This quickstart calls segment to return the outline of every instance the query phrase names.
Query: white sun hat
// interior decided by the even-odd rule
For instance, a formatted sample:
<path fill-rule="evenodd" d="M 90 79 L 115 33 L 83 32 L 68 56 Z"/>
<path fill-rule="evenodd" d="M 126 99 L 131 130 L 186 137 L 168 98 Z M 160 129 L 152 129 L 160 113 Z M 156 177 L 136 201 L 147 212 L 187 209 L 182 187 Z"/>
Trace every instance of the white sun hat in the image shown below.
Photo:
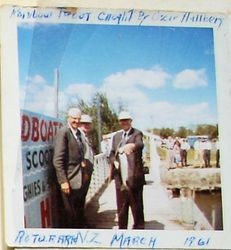
<path fill-rule="evenodd" d="M 80 122 L 83 123 L 92 123 L 92 119 L 89 115 L 85 114 L 84 113 L 81 117 L 81 118 Z"/>
<path fill-rule="evenodd" d="M 121 120 L 128 120 L 128 119 L 132 120 L 132 117 L 129 112 L 125 111 L 122 111 L 119 115 L 118 119 Z"/>

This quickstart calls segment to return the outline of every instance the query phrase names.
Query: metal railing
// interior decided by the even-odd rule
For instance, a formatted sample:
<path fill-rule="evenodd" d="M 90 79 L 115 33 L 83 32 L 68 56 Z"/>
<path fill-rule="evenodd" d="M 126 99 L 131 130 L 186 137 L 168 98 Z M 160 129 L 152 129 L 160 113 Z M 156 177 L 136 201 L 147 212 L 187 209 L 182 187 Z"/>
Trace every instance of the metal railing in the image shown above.
<path fill-rule="evenodd" d="M 89 202 L 100 190 L 106 182 L 107 178 L 108 180 L 109 171 L 109 167 L 108 160 L 105 154 L 101 153 L 101 154 L 96 155 L 94 159 L 94 169 L 91 180 L 90 186 L 87 194 L 86 201 L 87 202 Z"/>

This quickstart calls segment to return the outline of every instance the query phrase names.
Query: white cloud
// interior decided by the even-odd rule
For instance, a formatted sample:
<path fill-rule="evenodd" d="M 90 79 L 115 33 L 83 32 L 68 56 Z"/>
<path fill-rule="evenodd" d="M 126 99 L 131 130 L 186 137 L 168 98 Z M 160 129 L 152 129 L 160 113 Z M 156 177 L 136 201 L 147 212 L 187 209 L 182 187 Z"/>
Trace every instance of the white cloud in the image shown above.
<path fill-rule="evenodd" d="M 45 84 L 46 82 L 46 81 L 42 76 L 37 74 L 38 75 L 32 76 L 34 77 L 29 76 L 26 78 L 28 79 L 26 79 L 28 83 L 39 84 Z"/>
<path fill-rule="evenodd" d="M 171 77 L 168 73 L 157 67 L 154 67 L 154 68 L 150 70 L 138 69 L 130 69 L 124 72 L 118 72 L 109 76 L 109 77 L 105 78 L 104 85 L 118 85 L 118 84 L 122 86 L 124 85 L 129 86 L 140 86 L 148 88 L 153 89 L 164 87 L 166 83 Z"/>
<path fill-rule="evenodd" d="M 178 103 L 160 102 L 151 102 L 145 101 L 147 102 L 138 103 L 139 107 L 133 108 L 134 122 L 139 128 L 143 129 L 157 127 L 165 127 L 176 128 L 180 126 L 187 126 L 192 124 L 205 123 L 215 123 L 216 119 L 210 113 L 209 107 L 208 103 L 200 103 L 189 105 L 183 105 Z"/>
<path fill-rule="evenodd" d="M 138 69 L 130 69 L 124 72 L 120 72 L 111 75 L 105 78 L 102 86 L 100 90 L 101 91 L 106 94 L 108 98 L 112 104 L 115 108 L 122 103 L 126 108 L 130 108 L 136 106 L 140 103 L 146 103 L 147 97 L 144 90 L 155 89 L 165 87 L 166 83 L 171 77 L 168 73 L 162 70 L 161 68 L 156 67 L 150 70 Z"/>
<path fill-rule="evenodd" d="M 94 85 L 93 84 L 85 83 L 73 83 L 75 84 L 68 85 L 68 87 L 62 91 L 59 92 L 59 110 L 65 111 L 70 106 L 77 103 L 78 99 L 84 100 L 85 102 L 89 102 L 91 101 L 93 96 L 96 92 L 96 89 Z"/>
<path fill-rule="evenodd" d="M 27 83 L 21 88 L 20 99 L 22 108 L 47 115 L 54 116 L 55 114 L 55 91 L 54 86 L 46 82 L 46 80 L 40 75 L 36 75 L 32 77 L 31 76 L 27 77 Z M 59 91 L 59 110 L 66 110 L 70 104 L 76 103 L 78 98 L 82 99 L 86 101 L 90 101 L 92 96 L 95 92 L 95 89 L 94 85 L 81 83 L 82 84 L 74 84 L 68 85 L 68 87 L 62 91 Z"/>
<path fill-rule="evenodd" d="M 126 72 L 114 74 L 104 79 L 102 86 L 97 89 L 95 85 L 88 83 L 76 83 L 68 85 L 65 89 L 59 92 L 59 110 L 66 110 L 70 104 L 76 103 L 78 97 L 87 102 L 91 100 L 93 95 L 98 91 L 105 93 L 108 98 L 110 105 L 118 112 L 118 106 L 122 104 L 127 109 L 130 111 L 134 118 L 133 122 L 134 126 L 143 130 L 148 128 L 159 127 L 171 127 L 176 128 L 179 126 L 188 126 L 188 124 L 206 123 L 210 123 L 217 120 L 211 115 L 210 108 L 208 103 L 200 103 L 189 105 L 180 104 L 176 102 L 172 103 L 165 101 L 159 102 L 149 99 L 148 94 L 150 91 L 151 85 L 153 89 L 159 88 L 165 85 L 170 76 L 163 71 L 156 69 L 152 71 L 136 70 L 127 70 Z M 21 89 L 21 106 L 29 110 L 40 113 L 53 116 L 55 108 L 54 103 L 54 89 L 53 85 L 47 83 L 45 79 L 40 75 L 36 75 L 33 77 L 28 77 L 26 86 Z M 149 77 L 153 79 L 161 79 L 158 81 L 148 81 Z M 147 78 L 142 79 L 142 75 Z"/>
<path fill-rule="evenodd" d="M 70 97 L 75 98 L 75 101 L 77 97 L 86 101 L 90 101 L 96 90 L 95 86 L 91 84 L 87 83 L 75 83 L 70 85 L 64 90 L 64 94 L 65 94 Z"/>
<path fill-rule="evenodd" d="M 186 69 L 176 75 L 174 80 L 173 83 L 174 87 L 180 89 L 189 89 L 197 87 L 203 87 L 208 85 L 208 82 L 205 69 L 195 70 L 190 69 Z"/>
<path fill-rule="evenodd" d="M 211 122 L 215 121 L 215 118 L 211 116 L 208 103 L 200 103 L 191 105 L 187 105 L 175 103 L 170 103 L 166 101 L 160 102 L 156 102 L 149 99 L 147 90 L 161 88 L 166 85 L 167 81 L 171 79 L 170 75 L 159 68 L 155 68 L 151 70 L 133 69 L 111 75 L 104 80 L 102 87 L 100 90 L 106 94 L 113 107 L 117 110 L 118 106 L 122 105 L 131 112 L 134 118 L 134 124 L 141 129 L 156 127 L 172 127 L 176 128 L 179 126 L 186 126 L 189 124 L 195 124 L 203 122 Z M 204 69 L 196 71 L 194 70 L 187 70 L 183 71 L 176 76 L 174 84 L 179 88 L 189 88 L 207 85 L 206 73 Z"/>
<path fill-rule="evenodd" d="M 49 85 L 44 78 L 40 75 L 35 75 L 35 76 L 27 78 L 27 83 L 21 89 L 21 107 L 28 110 L 48 115 L 54 115 L 55 106 L 54 101 L 54 87 Z"/>

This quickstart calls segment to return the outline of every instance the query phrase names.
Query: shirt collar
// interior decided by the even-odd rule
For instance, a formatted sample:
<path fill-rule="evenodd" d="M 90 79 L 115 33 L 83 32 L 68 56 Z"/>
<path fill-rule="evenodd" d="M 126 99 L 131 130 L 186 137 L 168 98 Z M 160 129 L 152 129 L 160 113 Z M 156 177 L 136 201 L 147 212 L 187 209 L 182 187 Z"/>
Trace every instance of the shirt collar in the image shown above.
<path fill-rule="evenodd" d="M 123 132 L 123 137 L 126 132 L 126 137 L 129 135 L 132 128 L 130 128 L 130 129 L 126 131 L 124 129 Z"/>
<path fill-rule="evenodd" d="M 78 129 L 73 129 L 69 122 L 68 121 L 68 126 L 70 129 L 75 138 L 77 138 L 76 133 Z"/>

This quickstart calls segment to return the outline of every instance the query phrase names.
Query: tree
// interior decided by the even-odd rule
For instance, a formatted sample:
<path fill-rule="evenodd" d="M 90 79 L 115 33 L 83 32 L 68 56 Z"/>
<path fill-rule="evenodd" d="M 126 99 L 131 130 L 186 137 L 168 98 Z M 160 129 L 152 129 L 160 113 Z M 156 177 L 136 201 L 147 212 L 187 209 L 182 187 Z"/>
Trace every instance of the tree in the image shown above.
<path fill-rule="evenodd" d="M 101 93 L 98 93 L 94 96 L 93 101 L 93 108 L 97 109 L 95 110 L 99 109 L 100 113 L 101 122 L 102 132 L 104 134 L 110 133 L 120 129 L 118 121 L 118 117 L 115 111 L 111 109 L 109 105 L 108 100 L 105 94 Z"/>
<path fill-rule="evenodd" d="M 190 135 L 208 135 L 208 137 L 212 139 L 218 137 L 218 124 L 214 125 L 208 124 L 200 124 L 196 126 L 195 132 L 191 129 L 187 128 L 183 126 L 179 127 L 179 128 L 176 132 L 174 129 L 170 128 L 154 128 L 150 129 L 150 133 L 151 132 L 154 134 L 158 135 L 163 138 L 167 138 L 170 136 L 174 137 L 176 136 L 181 138 L 185 138 Z"/>
<path fill-rule="evenodd" d="M 182 138 L 186 138 L 188 136 L 188 132 L 186 128 L 184 127 L 179 127 L 178 131 L 175 133 L 176 136 Z"/>
<path fill-rule="evenodd" d="M 216 125 L 205 124 L 201 124 L 197 126 L 195 133 L 197 135 L 208 135 L 208 137 L 212 139 L 218 137 L 218 127 L 217 123 Z"/>
<path fill-rule="evenodd" d="M 173 136 L 175 131 L 173 130 L 175 129 L 167 128 L 161 128 L 160 131 L 159 136 L 163 138 L 168 138 L 169 136 Z"/>
<path fill-rule="evenodd" d="M 181 127 L 180 126 L 178 130 L 175 134 L 175 136 L 182 138 L 186 138 L 187 136 L 192 135 L 194 134 L 192 130 L 182 126 Z"/>
<path fill-rule="evenodd" d="M 84 113 L 90 115 L 92 119 L 92 129 L 90 133 L 89 137 L 91 141 L 93 149 L 96 154 L 100 152 L 99 148 L 100 148 L 99 142 L 103 139 L 101 138 L 102 134 L 106 134 L 114 132 L 120 129 L 116 112 L 111 109 L 109 105 L 108 100 L 105 94 L 99 92 L 95 94 L 90 103 L 86 103 L 84 100 L 80 99 L 77 100 L 77 104 L 74 106 L 78 106 L 81 110 L 83 114 Z"/>

